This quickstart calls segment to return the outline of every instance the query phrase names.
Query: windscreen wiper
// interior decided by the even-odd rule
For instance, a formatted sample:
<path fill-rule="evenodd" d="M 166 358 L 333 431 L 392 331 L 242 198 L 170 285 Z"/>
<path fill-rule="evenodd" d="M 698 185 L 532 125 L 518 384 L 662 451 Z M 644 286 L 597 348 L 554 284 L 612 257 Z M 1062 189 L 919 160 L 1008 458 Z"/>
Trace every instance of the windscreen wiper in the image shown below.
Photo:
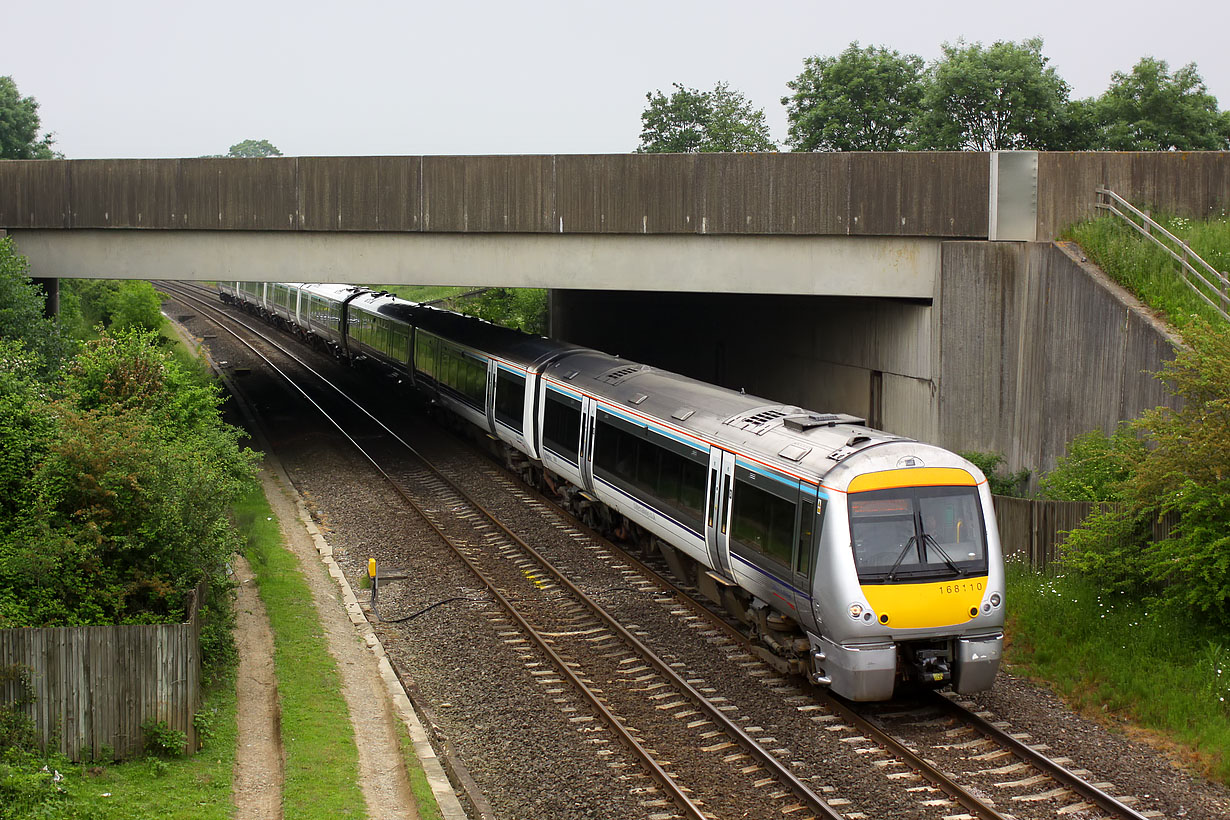
<path fill-rule="evenodd" d="M 910 548 L 916 543 L 917 535 L 911 535 L 904 546 L 901 552 L 892 566 L 887 576 L 888 581 L 892 582 L 895 578 L 895 573 L 907 554 Z"/>
<path fill-rule="evenodd" d="M 964 571 L 960 569 L 941 546 L 935 538 L 928 533 L 924 532 L 923 536 L 924 540 L 924 549 L 927 542 L 929 541 L 939 553 L 944 561 L 953 572 L 960 576 L 965 575 Z"/>

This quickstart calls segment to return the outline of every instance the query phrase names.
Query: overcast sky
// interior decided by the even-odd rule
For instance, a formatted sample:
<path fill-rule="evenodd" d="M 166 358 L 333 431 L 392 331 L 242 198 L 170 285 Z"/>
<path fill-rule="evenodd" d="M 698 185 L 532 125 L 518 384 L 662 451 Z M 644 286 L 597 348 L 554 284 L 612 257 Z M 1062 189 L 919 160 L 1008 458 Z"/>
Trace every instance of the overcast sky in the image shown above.
<path fill-rule="evenodd" d="M 555 0 L 443 2 L 218 0 L 192 4 L 153 0 L 115 0 L 109 3 L 4 0 L 0 75 L 12 75 L 21 93 L 39 100 L 43 128 L 56 133 L 56 147 L 68 157 L 182 157 L 221 153 L 244 138 L 268 139 L 288 156 L 406 154 L 616 153 L 636 148 L 646 93 L 676 83 L 707 90 L 723 80 L 765 110 L 775 141 L 786 138 L 785 110 L 780 101 L 808 55 L 836 55 L 853 40 L 935 59 L 943 42 L 1045 39 L 1044 54 L 1079 97 L 1099 95 L 1115 70 L 1127 70 L 1144 55 L 1165 59 L 1173 69 L 1193 61 L 1223 110 L 1230 106 L 1230 11 L 1225 0 L 1189 0 L 1183 4 L 1041 0 L 1029 3 L 781 0 L 768 3 L 677 0 Z"/>

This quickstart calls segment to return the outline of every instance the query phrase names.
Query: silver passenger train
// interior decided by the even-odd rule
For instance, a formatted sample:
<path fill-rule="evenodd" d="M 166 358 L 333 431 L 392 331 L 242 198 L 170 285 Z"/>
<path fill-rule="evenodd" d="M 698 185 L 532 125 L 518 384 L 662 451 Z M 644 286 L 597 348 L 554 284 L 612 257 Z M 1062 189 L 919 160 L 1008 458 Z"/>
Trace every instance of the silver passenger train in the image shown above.
<path fill-rule="evenodd" d="M 592 350 L 504 329 L 486 322 L 358 287 L 326 284 L 228 282 L 219 284 L 222 301 L 237 303 L 351 360 L 370 359 L 396 371 L 445 409 L 503 443 L 510 462 L 530 479 L 554 491 L 589 522 L 662 553 L 675 574 L 720 604 L 757 634 L 761 654 L 783 671 L 801 673 L 847 698 L 860 701 L 889 699 L 900 680 L 971 693 L 990 688 L 1000 663 L 1004 620 L 1004 565 L 987 480 L 975 465 L 944 449 L 869 428 L 850 415 L 818 413 L 725 389 Z"/>

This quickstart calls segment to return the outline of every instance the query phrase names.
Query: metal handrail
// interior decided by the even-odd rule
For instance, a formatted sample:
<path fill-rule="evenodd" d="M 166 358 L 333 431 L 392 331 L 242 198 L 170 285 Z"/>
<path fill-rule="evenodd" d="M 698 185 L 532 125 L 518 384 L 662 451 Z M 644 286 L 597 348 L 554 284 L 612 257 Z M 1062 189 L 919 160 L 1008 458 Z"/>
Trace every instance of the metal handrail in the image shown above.
<path fill-rule="evenodd" d="M 1226 272 L 1219 272 L 1191 249 L 1186 242 L 1175 236 L 1144 212 L 1132 205 L 1113 191 L 1104 187 L 1097 187 L 1098 199 L 1094 207 L 1114 213 L 1139 233 L 1151 240 L 1178 262 L 1187 273 L 1183 277 L 1184 283 L 1225 320 L 1230 321 L 1230 278 Z M 1193 276 L 1220 297 L 1220 306 L 1211 299 L 1192 278 Z M 1118 208 L 1115 202 L 1139 218 L 1143 224 L 1138 224 L 1126 213 Z M 1175 250 L 1161 240 L 1158 234 L 1173 242 L 1180 250 Z M 1203 273 L 1194 266 L 1193 262 L 1209 273 Z"/>

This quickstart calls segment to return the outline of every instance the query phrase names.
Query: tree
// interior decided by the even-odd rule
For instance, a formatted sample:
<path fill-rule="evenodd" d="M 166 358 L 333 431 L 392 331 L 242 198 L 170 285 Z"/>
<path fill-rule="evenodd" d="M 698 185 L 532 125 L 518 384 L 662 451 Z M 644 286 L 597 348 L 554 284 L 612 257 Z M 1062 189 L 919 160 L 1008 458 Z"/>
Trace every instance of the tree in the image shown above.
<path fill-rule="evenodd" d="M 16 85 L 11 76 L 2 76 L 0 80 L 0 159 L 51 159 L 59 156 L 52 148 L 54 137 L 48 133 L 39 138 L 40 119 L 38 115 L 39 103 L 32 97 L 21 97 Z"/>
<path fill-rule="evenodd" d="M 731 90 L 727 83 L 718 83 L 712 92 L 686 88 L 676 83 L 674 92 L 668 98 L 660 90 L 646 95 L 649 104 L 642 114 L 643 125 L 638 153 L 676 153 L 773 151 L 777 148 L 770 138 L 763 109 L 754 109 L 740 92 Z"/>
<path fill-rule="evenodd" d="M 66 339 L 55 321 L 44 317 L 45 296 L 31 281 L 28 275 L 28 261 L 13 250 L 13 237 L 2 237 L 0 241 L 0 338 L 18 342 L 34 355 L 44 371 L 54 370 L 70 351 L 71 343 Z"/>
<path fill-rule="evenodd" d="M 0 506 L 0 625 L 34 626 L 156 622 L 182 619 L 185 593 L 203 579 L 224 579 L 224 561 L 237 545 L 229 519 L 230 505 L 248 489 L 255 454 L 238 446 L 240 432 L 220 421 L 221 390 L 195 377 L 161 350 L 155 335 L 130 330 L 89 343 L 54 385 L 35 382 L 32 363 L 15 344 L 0 342 L 0 442 L 6 455 L 0 459 L 0 485 L 5 501 Z"/>
<path fill-rule="evenodd" d="M 794 93 L 780 101 L 786 106 L 789 123 L 788 143 L 797 151 L 893 151 L 907 149 L 913 144 L 913 125 L 920 115 L 924 90 L 923 81 L 924 64 L 921 56 L 900 54 L 881 47 L 860 48 L 855 41 L 837 57 L 810 57 L 805 59 L 803 72 L 787 85 Z"/>
<path fill-rule="evenodd" d="M 231 146 L 225 156 L 229 158 L 250 158 L 279 157 L 283 156 L 282 152 L 267 140 L 258 140 L 248 139 Z"/>
<path fill-rule="evenodd" d="M 923 100 L 924 114 L 920 122 L 920 147 L 947 150 L 985 150 L 1046 149 L 1066 138 L 1062 127 L 1070 86 L 1058 76 L 1041 52 L 1043 43 L 1039 37 L 1018 43 L 1000 41 L 985 49 L 980 43 L 943 45 L 944 57 L 931 68 L 931 81 Z"/>
<path fill-rule="evenodd" d="M 1202 611 L 1221 628 L 1230 627 L 1230 328 L 1198 321 L 1184 330 L 1185 347 L 1165 366 L 1162 375 L 1182 402 L 1180 410 L 1160 406 L 1143 414 L 1129 426 L 1145 438 L 1146 447 L 1125 449 L 1114 444 L 1114 469 L 1124 468 L 1125 475 L 1113 475 L 1108 485 L 1123 507 L 1094 514 L 1068 537 L 1066 561 L 1107 590 L 1127 590 L 1153 596 L 1185 611 Z M 1168 536 L 1153 544 L 1152 524 L 1167 513 L 1178 513 L 1178 522 Z"/>
<path fill-rule="evenodd" d="M 1209 93 L 1194 63 L 1189 64 L 1170 74 L 1167 61 L 1146 57 L 1139 61 L 1130 73 L 1114 72 L 1109 89 L 1096 101 L 1095 108 L 1100 130 L 1093 147 L 1112 150 L 1224 150 L 1230 148 L 1230 112 L 1219 112 L 1217 99 Z"/>

